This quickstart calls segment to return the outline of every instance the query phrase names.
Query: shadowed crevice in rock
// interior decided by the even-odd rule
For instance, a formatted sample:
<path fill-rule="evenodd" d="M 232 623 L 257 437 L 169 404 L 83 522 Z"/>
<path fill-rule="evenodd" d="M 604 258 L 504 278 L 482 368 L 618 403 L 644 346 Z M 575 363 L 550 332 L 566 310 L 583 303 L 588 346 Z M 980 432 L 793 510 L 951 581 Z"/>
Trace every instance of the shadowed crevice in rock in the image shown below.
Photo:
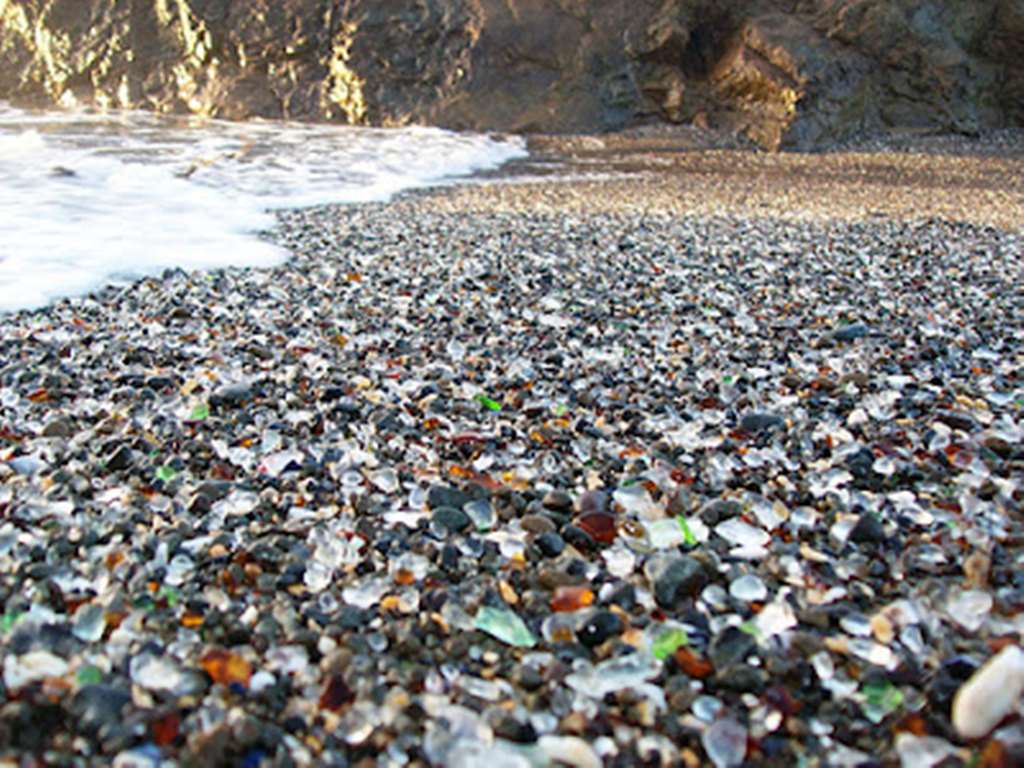
<path fill-rule="evenodd" d="M 1024 123 L 1024 0 L 607 0 L 598 4 L 581 0 L 252 0 L 244 4 L 215 0 L 11 0 L 0 5 L 0 51 L 7 66 L 0 80 L 0 97 L 22 104 L 81 104 L 192 113 L 239 119 L 254 116 L 386 125 L 428 123 L 454 128 L 556 133 L 609 131 L 654 122 L 693 124 L 736 132 L 768 148 L 813 148 L 864 133 L 905 130 L 971 133 Z"/>

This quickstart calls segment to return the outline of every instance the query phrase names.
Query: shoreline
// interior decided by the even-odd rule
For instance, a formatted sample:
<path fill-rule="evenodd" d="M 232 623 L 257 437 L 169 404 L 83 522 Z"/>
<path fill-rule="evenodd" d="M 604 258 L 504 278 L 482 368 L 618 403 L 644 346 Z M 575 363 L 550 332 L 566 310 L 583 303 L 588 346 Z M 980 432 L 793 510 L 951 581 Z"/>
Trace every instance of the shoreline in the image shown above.
<path fill-rule="evenodd" d="M 654 151 L 642 141 L 628 150 L 577 137 L 554 142 L 573 172 L 605 176 L 570 182 L 521 179 L 555 163 L 543 155 L 505 170 L 517 183 L 470 182 L 405 193 L 390 202 L 281 211 L 272 239 L 294 254 L 280 267 L 179 271 L 0 320 L 0 598 L 3 604 L 0 758 L 35 754 L 86 766 L 122 761 L 272 765 L 458 765 L 499 758 L 522 768 L 559 761 L 574 766 L 749 764 L 893 764 L 937 751 L 965 764 L 983 753 L 1018 761 L 1024 737 L 1016 702 L 985 694 L 1024 677 L 1013 651 L 1024 636 L 1021 590 L 1024 484 L 1024 176 L 1017 158 L 897 155 L 880 168 L 873 153 L 772 156 L 739 151 Z M 970 683 L 977 706 L 957 706 L 956 695 Z"/>
<path fill-rule="evenodd" d="M 995 131 L 976 137 L 925 133 L 869 137 L 812 152 L 765 152 L 739 143 L 735 138 L 689 128 L 593 136 L 530 136 L 527 142 L 530 156 L 481 175 L 463 186 L 456 180 L 449 189 L 492 181 L 520 184 L 557 183 L 560 175 L 571 175 L 575 184 L 633 188 L 633 196 L 644 201 L 631 203 L 632 207 L 683 215 L 703 216 L 723 213 L 809 220 L 935 219 L 994 226 L 1008 230 L 1024 229 L 1024 128 Z M 543 192 L 570 206 L 572 195 Z M 624 188 L 612 196 L 619 201 L 625 196 Z"/>

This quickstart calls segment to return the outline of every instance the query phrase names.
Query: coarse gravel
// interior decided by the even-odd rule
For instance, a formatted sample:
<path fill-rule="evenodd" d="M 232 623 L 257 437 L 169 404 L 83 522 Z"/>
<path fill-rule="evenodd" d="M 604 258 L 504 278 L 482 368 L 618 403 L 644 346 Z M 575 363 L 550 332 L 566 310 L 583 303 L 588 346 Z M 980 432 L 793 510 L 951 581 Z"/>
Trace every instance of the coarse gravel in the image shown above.
<path fill-rule="evenodd" d="M 1024 179 L 1014 133 L 991 153 L 958 139 L 811 155 L 776 155 L 665 144 L 662 137 L 534 139 L 533 157 L 492 180 L 406 195 L 389 204 L 321 207 L 283 213 L 272 237 L 295 254 L 280 268 L 176 272 L 0 319 L 0 755 L 9 762 L 79 765 L 707 765 L 1011 765 L 1024 757 L 1019 694 L 1024 687 L 1022 554 L 1024 481 Z"/>

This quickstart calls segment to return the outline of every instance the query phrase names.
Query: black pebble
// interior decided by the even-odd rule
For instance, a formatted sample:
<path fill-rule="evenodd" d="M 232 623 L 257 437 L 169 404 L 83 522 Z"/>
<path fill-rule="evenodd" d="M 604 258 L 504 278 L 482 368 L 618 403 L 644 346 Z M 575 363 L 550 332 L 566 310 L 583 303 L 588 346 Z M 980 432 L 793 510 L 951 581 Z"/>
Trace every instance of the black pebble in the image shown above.
<path fill-rule="evenodd" d="M 620 617 L 611 611 L 600 611 L 585 623 L 577 632 L 578 638 L 581 643 L 589 647 L 595 647 L 600 645 L 608 639 L 621 633 L 623 629 L 623 623 Z"/>
<path fill-rule="evenodd" d="M 118 471 L 126 469 L 132 465 L 132 450 L 126 446 L 122 445 L 106 460 L 106 469 L 114 471 Z"/>
<path fill-rule="evenodd" d="M 574 525 L 569 524 L 564 527 L 561 534 L 564 541 L 570 544 L 582 552 L 587 552 L 591 551 L 595 548 L 596 544 L 593 538 L 584 530 Z"/>
<path fill-rule="evenodd" d="M 561 535 L 553 531 L 549 531 L 538 536 L 534 541 L 538 549 L 547 557 L 557 557 L 565 548 L 565 542 Z"/>
<path fill-rule="evenodd" d="M 879 543 L 883 542 L 887 539 L 883 526 L 876 516 L 870 513 L 863 513 L 849 535 L 851 541 L 859 543 Z"/>

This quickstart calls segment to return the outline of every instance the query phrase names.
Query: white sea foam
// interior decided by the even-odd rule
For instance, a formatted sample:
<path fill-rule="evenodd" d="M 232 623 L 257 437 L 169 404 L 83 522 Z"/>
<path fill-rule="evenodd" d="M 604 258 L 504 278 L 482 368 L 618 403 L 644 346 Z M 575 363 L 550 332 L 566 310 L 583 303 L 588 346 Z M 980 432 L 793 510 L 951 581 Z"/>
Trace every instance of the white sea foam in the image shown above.
<path fill-rule="evenodd" d="M 275 223 L 269 210 L 329 203 L 381 201 L 400 191 L 430 185 L 491 168 L 526 154 L 522 141 L 424 128 L 373 129 L 258 121 L 242 123 L 157 116 L 143 113 L 27 112 L 0 104 L 0 311 L 38 307 L 60 297 L 79 295 L 106 284 L 154 274 L 173 267 L 192 269 L 232 266 L 266 266 L 281 262 L 288 254 L 255 235 Z"/>

